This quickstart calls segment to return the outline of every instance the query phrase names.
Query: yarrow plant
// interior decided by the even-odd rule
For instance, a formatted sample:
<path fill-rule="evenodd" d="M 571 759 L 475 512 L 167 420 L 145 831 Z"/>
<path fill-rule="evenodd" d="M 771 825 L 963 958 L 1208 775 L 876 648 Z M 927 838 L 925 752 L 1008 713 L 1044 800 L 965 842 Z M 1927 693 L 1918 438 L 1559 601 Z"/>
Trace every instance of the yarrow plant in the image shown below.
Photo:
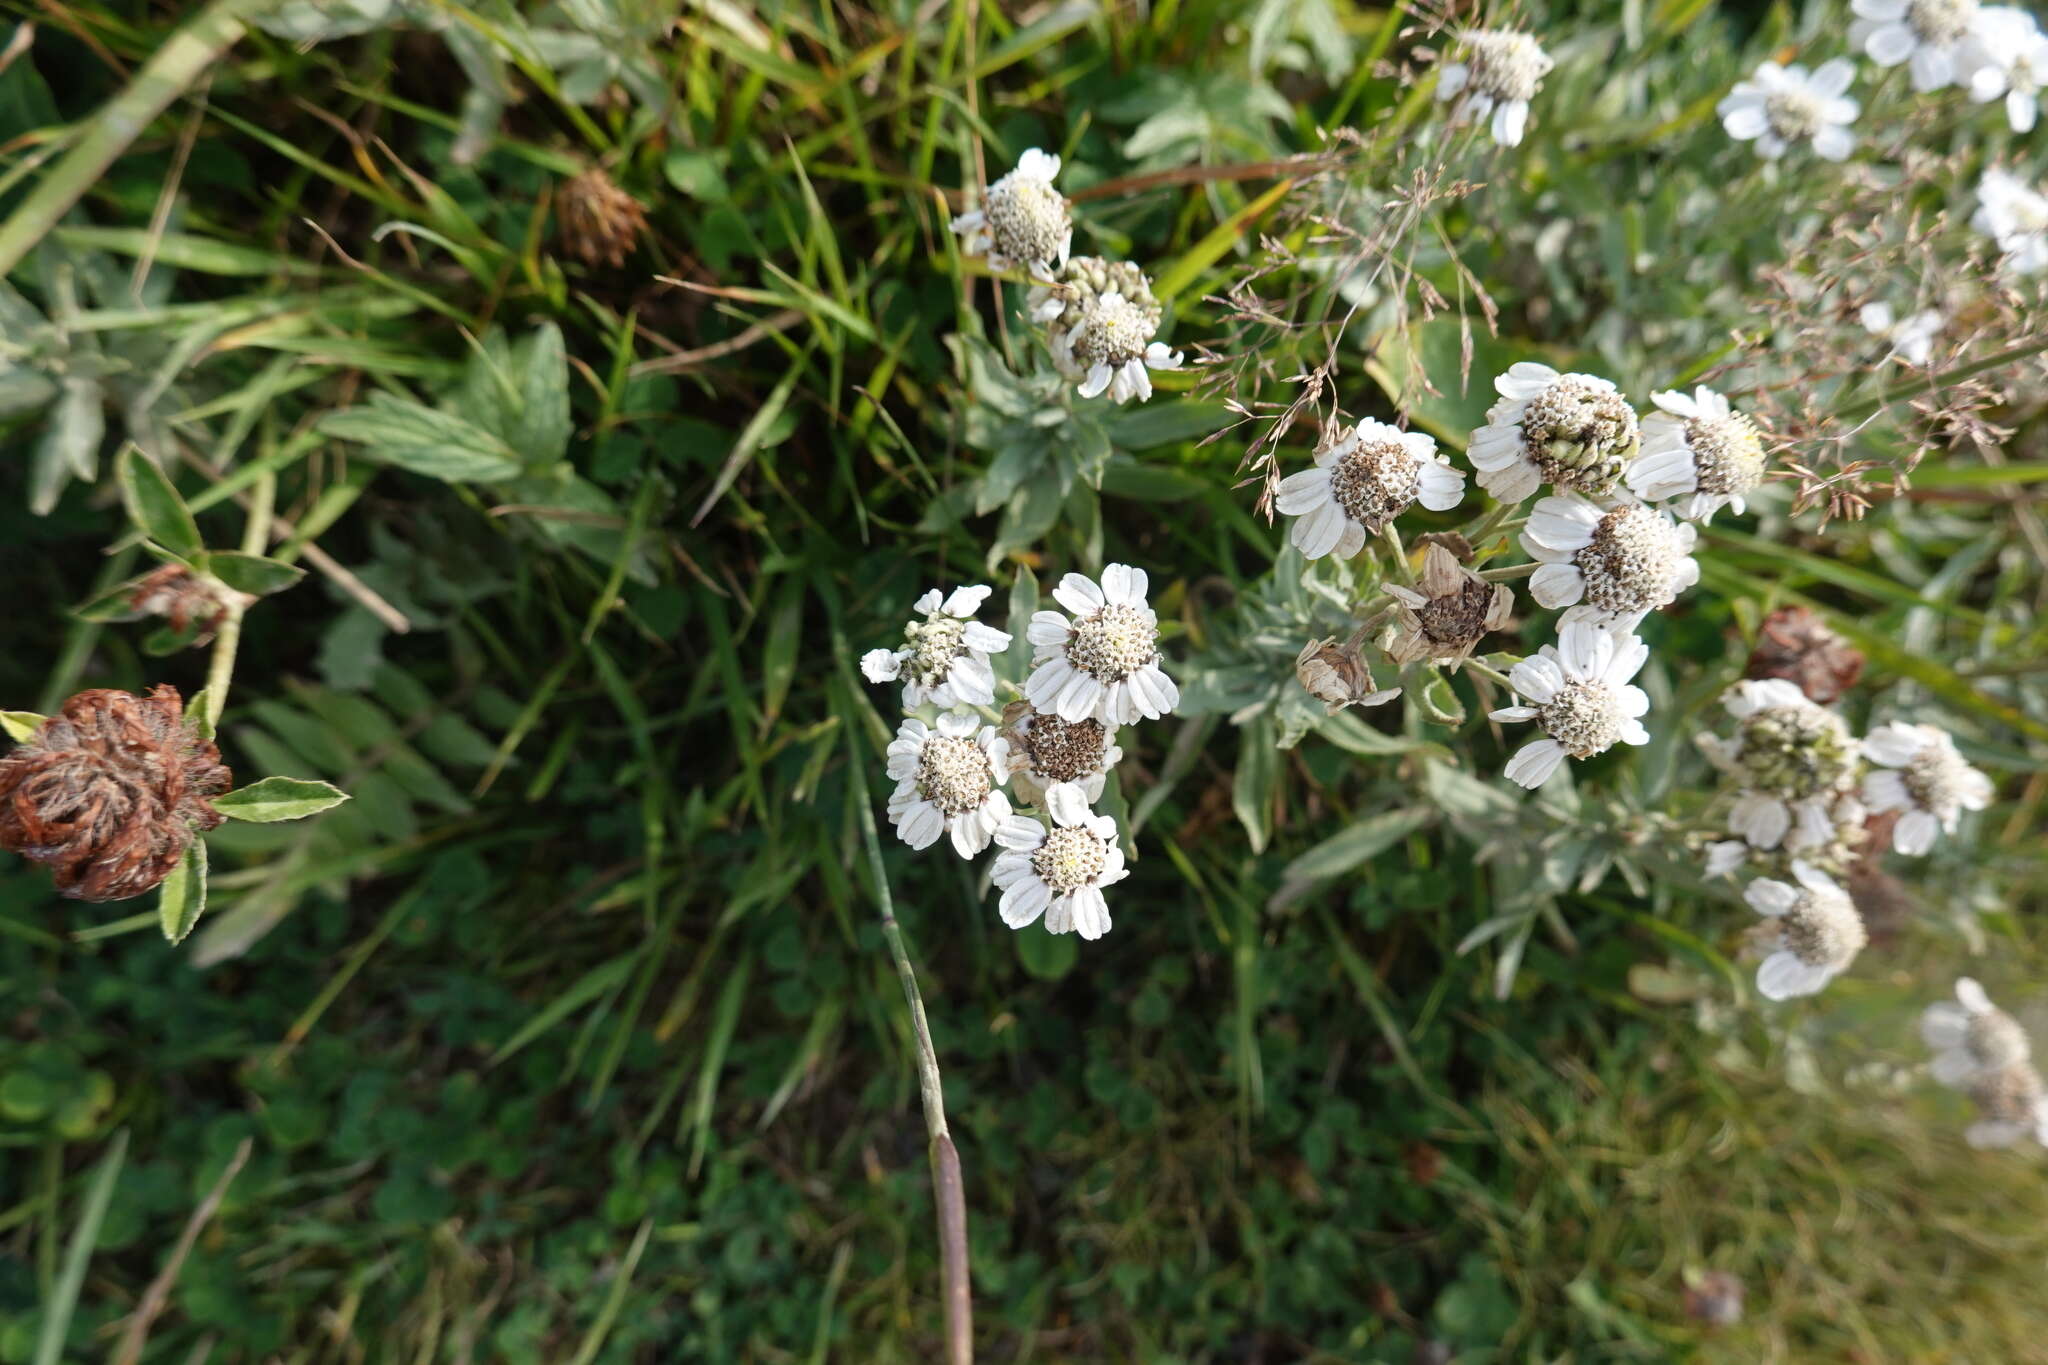
<path fill-rule="evenodd" d="M 1853 63 L 1837 57 L 1811 72 L 1802 66 L 1763 62 L 1751 77 L 1737 84 L 1716 106 L 1729 137 L 1754 142 L 1760 155 L 1775 161 L 1803 144 L 1825 160 L 1840 162 L 1849 157 L 1856 143 L 1851 128 L 1859 113 L 1859 104 L 1847 95 L 1856 74 Z"/>
<path fill-rule="evenodd" d="M 953 218 L 951 229 L 962 237 L 962 251 L 969 256 L 985 256 L 992 269 L 1000 270 L 1021 269 L 1040 279 L 1050 279 L 1055 268 L 1066 264 L 1071 250 L 1073 229 L 1071 206 L 1053 184 L 1061 169 L 1061 159 L 1034 147 L 1023 154 L 1014 169 L 988 188 L 982 206 Z"/>
<path fill-rule="evenodd" d="M 1452 122 L 1487 122 L 1493 141 L 1503 147 L 1516 147 L 1522 142 L 1532 100 L 1539 91 L 1543 78 L 1556 65 L 1533 36 L 1518 31 L 1470 30 L 1459 36 L 1459 59 L 1440 66 L 1435 98 L 1452 102 Z"/>
<path fill-rule="evenodd" d="M 1921 1036 L 1935 1055 L 1930 1070 L 1940 1084 L 1965 1091 L 1982 1116 L 1966 1130 L 1966 1139 L 1973 1147 L 2008 1147 L 2028 1138 L 2048 1146 L 2048 1089 L 2031 1059 L 2031 1041 L 2016 1019 L 1995 1007 L 1981 985 L 1967 976 L 1955 982 L 1956 1003 L 1937 1002 L 1928 1006 L 1921 1019 Z"/>

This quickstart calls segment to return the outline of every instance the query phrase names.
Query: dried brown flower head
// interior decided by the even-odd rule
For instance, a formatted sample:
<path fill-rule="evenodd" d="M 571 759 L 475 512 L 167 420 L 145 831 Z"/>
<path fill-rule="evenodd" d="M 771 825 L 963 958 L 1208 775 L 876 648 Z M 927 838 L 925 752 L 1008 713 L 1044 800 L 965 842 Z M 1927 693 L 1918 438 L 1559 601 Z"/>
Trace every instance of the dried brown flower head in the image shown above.
<path fill-rule="evenodd" d="M 182 565 L 164 565 L 138 581 L 126 600 L 131 611 L 166 618 L 171 628 L 181 634 L 197 623 L 199 630 L 191 643 L 200 646 L 213 639 L 233 605 L 247 606 L 257 600 L 211 579 L 196 575 Z"/>
<path fill-rule="evenodd" d="M 229 789 L 232 779 L 213 742 L 200 740 L 183 722 L 183 701 L 175 688 L 160 684 L 144 697 L 117 690 L 93 689 L 73 696 L 37 732 L 0 763 L 0 846 L 51 867 L 57 889 L 66 897 L 95 902 L 129 899 L 157 887 L 175 868 L 198 833 L 215 828 L 225 819 L 208 802 Z"/>
<path fill-rule="evenodd" d="M 1815 703 L 1827 705 L 1856 683 L 1865 665 L 1865 657 L 1824 624 L 1816 614 L 1802 606 L 1788 606 L 1777 609 L 1765 618 L 1747 668 L 1747 676 L 1754 679 L 1778 678 L 1793 682 Z"/>
<path fill-rule="evenodd" d="M 1401 665 L 1426 660 L 1453 664 L 1468 657 L 1487 633 L 1505 626 L 1513 611 L 1513 593 L 1509 585 L 1489 583 L 1460 564 L 1455 552 L 1438 541 L 1427 547 L 1423 571 L 1416 588 L 1389 584 L 1386 591 L 1396 600 L 1399 628 L 1388 648 L 1389 656 Z"/>
<path fill-rule="evenodd" d="M 638 201 L 618 187 L 603 169 L 594 167 L 564 182 L 555 193 L 562 245 L 588 265 L 606 264 L 615 269 L 621 267 L 647 225 L 646 213 Z"/>
<path fill-rule="evenodd" d="M 1370 671 L 1356 643 L 1339 644 L 1335 639 L 1309 641 L 1297 657 L 1296 676 L 1302 687 L 1324 704 L 1330 714 L 1352 705 L 1373 706 L 1382 704 L 1400 695 L 1400 688 L 1376 692 Z"/>

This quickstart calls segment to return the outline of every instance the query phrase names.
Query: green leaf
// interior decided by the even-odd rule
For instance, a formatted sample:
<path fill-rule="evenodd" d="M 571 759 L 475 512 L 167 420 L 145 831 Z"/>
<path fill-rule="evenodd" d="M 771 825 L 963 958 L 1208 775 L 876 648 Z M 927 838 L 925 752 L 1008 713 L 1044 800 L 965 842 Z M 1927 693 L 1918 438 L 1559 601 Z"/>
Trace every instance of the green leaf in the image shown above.
<path fill-rule="evenodd" d="M 1018 956 L 1027 973 L 1040 980 L 1055 981 L 1067 975 L 1078 959 L 1077 935 L 1071 934 L 1052 934 L 1044 930 L 1041 923 L 1028 926 L 1015 936 Z"/>
<path fill-rule="evenodd" d="M 1433 819 L 1433 812 L 1425 806 L 1381 812 L 1357 822 L 1318 844 L 1292 861 L 1285 870 L 1284 879 L 1291 883 L 1313 882 L 1344 874 L 1389 848 Z"/>
<path fill-rule="evenodd" d="M 206 903 L 208 861 L 205 840 L 195 838 L 181 861 L 160 886 L 159 922 L 166 939 L 173 944 L 179 943 L 189 935 L 204 911 Z"/>
<path fill-rule="evenodd" d="M 1271 717 L 1262 716 L 1240 730 L 1240 748 L 1233 783 L 1233 809 L 1246 831 L 1253 853 L 1263 852 L 1271 833 L 1273 798 L 1280 774 L 1280 758 Z"/>
<path fill-rule="evenodd" d="M 298 583 L 306 575 L 304 570 L 267 557 L 239 552 L 215 552 L 206 556 L 202 568 L 231 589 L 251 596 L 262 597 L 281 591 Z"/>
<path fill-rule="evenodd" d="M 216 728 L 210 716 L 210 688 L 203 688 L 186 701 L 183 717 L 183 722 L 188 730 L 201 741 L 212 741 L 216 736 Z"/>
<path fill-rule="evenodd" d="M 39 714 L 25 711 L 0 711 L 0 729 L 16 742 L 28 742 L 47 719 Z"/>
<path fill-rule="evenodd" d="M 1113 443 L 1123 451 L 1142 450 L 1197 439 L 1222 429 L 1239 419 L 1223 403 L 1189 400 L 1165 400 L 1117 410 L 1102 422 Z"/>
<path fill-rule="evenodd" d="M 329 436 L 365 445 L 371 457 L 418 474 L 448 482 L 505 480 L 518 476 L 523 469 L 515 451 L 498 438 L 458 416 L 386 394 L 376 394 L 361 406 L 331 414 L 320 423 L 320 430 Z"/>
<path fill-rule="evenodd" d="M 573 432 L 567 360 L 562 332 L 554 323 L 548 321 L 513 349 L 513 376 L 522 406 L 509 426 L 507 437 L 529 466 L 548 466 L 564 458 Z"/>
<path fill-rule="evenodd" d="M 132 522 L 147 538 L 180 557 L 189 559 L 204 549 L 194 517 L 166 475 L 136 447 L 130 445 L 120 457 L 118 476 L 124 502 Z"/>
<path fill-rule="evenodd" d="M 349 800 L 348 795 L 327 782 L 271 776 L 213 800 L 214 809 L 231 818 L 254 823 L 271 823 L 301 819 L 323 812 Z"/>
<path fill-rule="evenodd" d="M 141 615 L 130 603 L 141 579 L 130 580 L 73 609 L 72 614 L 82 621 L 100 623 L 135 620 Z"/>

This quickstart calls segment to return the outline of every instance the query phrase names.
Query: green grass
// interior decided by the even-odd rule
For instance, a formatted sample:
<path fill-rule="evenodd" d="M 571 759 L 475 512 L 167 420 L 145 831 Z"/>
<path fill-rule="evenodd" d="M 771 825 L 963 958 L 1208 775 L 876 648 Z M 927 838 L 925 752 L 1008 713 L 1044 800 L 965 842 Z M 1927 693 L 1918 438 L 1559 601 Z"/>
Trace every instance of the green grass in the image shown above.
<path fill-rule="evenodd" d="M 1925 250 L 1950 282 L 1987 277 L 1960 219 L 1977 164 L 2038 155 L 1950 91 L 1869 134 L 1932 151 L 1894 182 L 1765 176 L 1714 122 L 1713 100 L 1771 49 L 1837 42 L 1833 10 L 1593 5 L 1546 17 L 1558 59 L 1516 156 L 1464 146 L 1448 169 L 1472 183 L 1403 215 L 1385 206 L 1445 157 L 1439 106 L 1373 62 L 1410 51 L 1405 10 L 1213 0 L 1120 9 L 678 7 L 617 0 L 585 6 L 421 5 L 350 36 L 250 31 L 127 144 L 11 273 L 0 306 L 0 572 L 15 598 L 0 659 L 0 707 L 46 713 L 81 687 L 214 686 L 234 773 L 330 780 L 353 800 L 307 823 L 227 826 L 213 836 L 207 913 L 173 949 L 150 901 L 80 907 L 15 858 L 0 866 L 0 1362 L 102 1359 L 141 1321 L 142 1361 L 908 1361 L 940 1358 L 940 1272 L 914 1030 L 880 913 L 891 905 L 922 991 L 964 1178 L 979 1358 L 1029 1361 L 2020 1360 L 2035 1348 L 2048 1217 L 2036 1153 L 1970 1152 L 1962 1104 L 1917 1074 L 1916 1012 L 1967 970 L 2034 1023 L 2048 769 L 2037 314 L 1986 301 L 1934 394 L 1995 383 L 1996 452 L 1923 440 L 1912 373 L 1882 366 L 1846 313 L 1802 319 L 1769 282 L 1787 256 L 1830 280 L 1868 270 L 1829 218 L 1888 202 L 1877 260 L 1920 263 L 1896 223 L 1951 210 Z M 1840 472 L 1800 408 L 1874 423 L 1843 450 L 1914 492 L 1826 526 L 1781 496 L 1703 536 L 1703 586 L 1649 624 L 1652 745 L 1518 801 L 1473 675 L 1409 678 L 1406 705 L 1325 721 L 1291 681 L 1300 642 L 1343 626 L 1240 481 L 1259 423 L 1227 425 L 1226 395 L 1271 413 L 1326 353 L 1347 411 L 1414 422 L 1460 448 L 1506 362 L 1537 356 L 1610 374 L 1638 399 L 1724 364 L 1823 476 Z M 1137 858 L 1100 943 L 1004 929 L 975 864 L 866 837 L 896 699 L 857 673 L 932 583 L 992 582 L 991 619 L 1027 612 L 1061 573 L 1117 560 L 1149 570 L 1184 713 L 1129 730 L 1110 796 Z M 1890 861 L 1916 903 L 1823 998 L 1762 1008 L 1738 952 L 1752 914 L 1685 849 L 1713 783 L 1689 736 L 1712 728 L 1764 610 L 1811 603 L 1871 659 L 1850 718 L 1935 717 L 2000 781 L 2000 801 L 1924 861 Z M 1031 425 L 1059 397 L 1007 285 L 956 253 L 957 190 L 1037 144 L 1065 156 L 1084 249 L 1144 264 L 1170 302 L 1169 340 L 1227 363 L 1163 376 L 1151 404 Z M 100 1 L 11 11 L 36 40 L 0 72 L 0 213 L 13 223 L 169 34 L 162 8 Z M 307 577 L 250 609 L 234 650 L 153 652 L 152 628 L 73 612 L 148 567 L 113 472 L 131 442 L 159 459 L 210 548 L 267 552 Z M 650 224 L 624 268 L 585 265 L 559 242 L 553 194 L 594 164 L 645 205 Z M 1345 335 L 1272 323 L 1344 311 L 1324 268 L 1264 275 L 1265 319 L 1218 302 L 1264 263 L 1262 240 L 1312 258 L 1370 239 L 1389 274 Z M 1687 1315 L 1686 1285 L 1710 1269 L 1744 1281 L 1743 1320 L 1715 1331 Z M 1362 141 L 1329 162 L 1276 164 L 1344 125 Z M 1505 647 L 1533 651 L 1549 627 L 1526 603 Z M 1278 439 L 1286 470 L 1306 458 L 1308 425 Z M 1901 78 L 1858 94 L 1906 108 Z M 1464 519 L 1416 513 L 1407 537 Z"/>

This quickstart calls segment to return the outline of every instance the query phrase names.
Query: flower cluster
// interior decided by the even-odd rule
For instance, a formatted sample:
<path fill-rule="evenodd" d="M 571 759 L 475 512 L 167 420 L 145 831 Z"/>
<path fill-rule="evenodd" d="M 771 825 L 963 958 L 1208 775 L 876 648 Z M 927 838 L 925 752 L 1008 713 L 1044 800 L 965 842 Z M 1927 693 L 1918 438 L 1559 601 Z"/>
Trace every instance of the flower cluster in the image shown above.
<path fill-rule="evenodd" d="M 896 783 L 887 811 L 902 841 L 921 850 L 945 835 L 961 857 L 976 857 L 993 843 L 1001 847 L 992 871 L 1004 923 L 1020 930 L 1042 917 L 1048 931 L 1099 939 L 1112 925 L 1103 889 L 1127 876 L 1116 820 L 1093 810 L 1123 752 L 1116 742 L 1118 727 L 1170 714 L 1179 702 L 1179 690 L 1161 666 L 1158 620 L 1148 601 L 1149 580 L 1143 570 L 1111 563 L 1097 580 L 1069 572 L 1051 594 L 1064 611 L 1037 611 L 1025 629 L 1033 664 L 1019 691 L 996 715 L 996 679 L 990 656 L 1008 652 L 1014 637 L 973 620 L 990 591 L 985 585 L 924 594 L 914 606 L 924 619 L 906 625 L 904 648 L 871 650 L 861 661 L 870 682 L 902 681 L 905 716 L 887 753 L 887 773 Z M 1038 814 L 1018 812 L 1002 789 L 1005 785 Z"/>
<path fill-rule="evenodd" d="M 1930 1070 L 1939 1083 L 1966 1092 L 1982 1117 L 1966 1131 L 1966 1140 L 1974 1147 L 2008 1147 L 2028 1137 L 2048 1146 L 2048 1088 L 2031 1060 L 2031 1041 L 2016 1020 L 1994 1006 L 1980 984 L 1966 976 L 1955 983 L 1956 1003 L 1938 1002 L 1927 1007 L 1920 1022 L 1923 1039 L 1935 1055 Z"/>
<path fill-rule="evenodd" d="M 1152 396 L 1149 371 L 1178 369 L 1184 357 L 1155 339 L 1165 313 L 1143 271 L 1130 263 L 1094 257 L 1071 257 L 1073 226 L 1071 205 L 1053 185 L 1061 167 L 1061 159 L 1035 148 L 1025 151 L 1015 168 L 986 190 L 982 207 L 957 216 L 951 223 L 966 254 L 984 256 L 994 270 L 1023 269 L 1035 282 L 1026 300 L 1027 314 L 1042 327 L 1056 369 L 1087 399 L 1107 394 L 1115 404 Z"/>

